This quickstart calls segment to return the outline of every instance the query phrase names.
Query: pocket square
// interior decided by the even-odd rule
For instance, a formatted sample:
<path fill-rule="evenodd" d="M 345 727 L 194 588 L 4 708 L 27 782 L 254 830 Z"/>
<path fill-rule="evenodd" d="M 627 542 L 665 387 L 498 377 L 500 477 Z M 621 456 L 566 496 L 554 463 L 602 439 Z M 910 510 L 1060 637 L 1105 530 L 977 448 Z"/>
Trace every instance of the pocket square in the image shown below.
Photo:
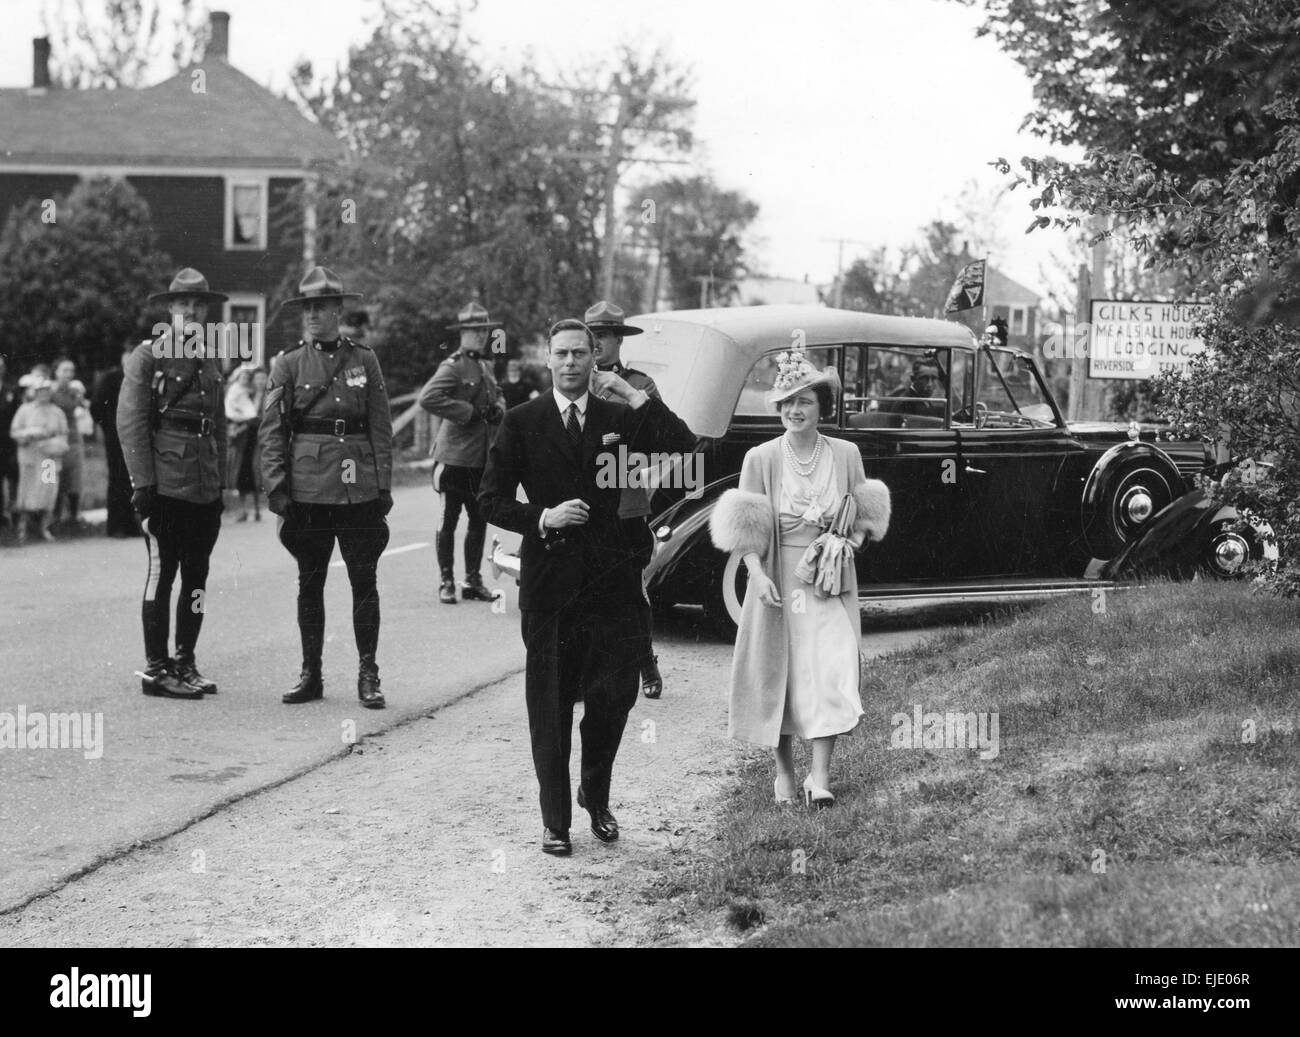
<path fill-rule="evenodd" d="M 609 446 L 619 443 L 621 440 L 621 435 L 618 433 L 607 433 L 602 435 L 602 446 Z"/>

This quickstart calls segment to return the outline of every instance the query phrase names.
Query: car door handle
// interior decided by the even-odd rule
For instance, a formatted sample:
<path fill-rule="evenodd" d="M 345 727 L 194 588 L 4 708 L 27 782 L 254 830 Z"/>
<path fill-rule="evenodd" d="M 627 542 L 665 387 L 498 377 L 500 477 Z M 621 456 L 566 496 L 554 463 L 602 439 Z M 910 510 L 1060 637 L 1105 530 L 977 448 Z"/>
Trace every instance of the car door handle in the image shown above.
<path fill-rule="evenodd" d="M 973 467 L 971 465 L 967 464 L 964 469 L 966 473 L 975 474 L 988 474 L 986 470 Z"/>

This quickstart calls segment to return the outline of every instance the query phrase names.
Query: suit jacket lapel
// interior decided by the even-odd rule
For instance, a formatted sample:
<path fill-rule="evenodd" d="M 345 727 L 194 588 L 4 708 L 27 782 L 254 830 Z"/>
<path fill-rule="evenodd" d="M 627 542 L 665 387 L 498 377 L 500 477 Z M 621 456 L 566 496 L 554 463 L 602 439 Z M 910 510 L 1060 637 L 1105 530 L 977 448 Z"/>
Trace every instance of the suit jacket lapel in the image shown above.
<path fill-rule="evenodd" d="M 594 456 L 601 447 L 606 429 L 607 404 L 593 395 L 589 396 L 587 413 L 582 440 L 582 469 L 585 473 L 591 468 Z"/>

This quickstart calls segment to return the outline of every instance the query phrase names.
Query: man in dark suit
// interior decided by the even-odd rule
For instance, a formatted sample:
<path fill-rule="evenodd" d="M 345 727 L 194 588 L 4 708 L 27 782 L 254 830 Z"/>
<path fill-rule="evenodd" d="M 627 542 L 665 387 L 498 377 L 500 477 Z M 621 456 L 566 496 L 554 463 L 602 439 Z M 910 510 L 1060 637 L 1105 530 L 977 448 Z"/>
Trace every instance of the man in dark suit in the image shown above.
<path fill-rule="evenodd" d="M 593 371 L 595 342 L 591 331 L 579 320 L 563 320 L 551 328 L 548 361 L 554 389 L 507 412 L 490 450 L 478 500 L 489 523 L 522 534 L 520 590 L 521 628 L 527 650 L 526 699 L 544 829 L 542 850 L 552 854 L 569 854 L 571 814 L 569 760 L 574 702 L 583 700 L 581 779 L 577 802 L 590 813 L 593 833 L 604 843 L 618 838 L 618 824 L 608 808 L 612 768 L 629 711 L 637 700 L 639 673 L 637 604 L 642 592 L 638 559 L 619 516 L 621 479 L 598 478 L 622 445 L 629 452 L 691 451 L 695 441 L 689 429 L 664 405 L 613 372 Z M 515 499 L 522 484 L 528 502 Z"/>

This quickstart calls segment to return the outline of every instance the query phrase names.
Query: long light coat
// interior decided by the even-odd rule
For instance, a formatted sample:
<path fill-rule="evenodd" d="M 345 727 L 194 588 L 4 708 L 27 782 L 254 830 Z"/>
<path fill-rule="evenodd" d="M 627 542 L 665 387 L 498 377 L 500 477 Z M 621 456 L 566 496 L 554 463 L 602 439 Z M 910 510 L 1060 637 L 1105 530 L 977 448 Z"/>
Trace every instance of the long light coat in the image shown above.
<path fill-rule="evenodd" d="M 744 459 L 738 488 L 725 492 L 709 520 L 714 546 L 742 557 L 751 552 L 759 554 L 764 572 L 774 581 L 783 603 L 781 609 L 762 604 L 756 593 L 746 593 L 735 648 L 729 693 L 729 736 L 765 746 L 777 746 L 781 731 L 788 677 L 788 642 L 784 609 L 791 608 L 793 588 L 782 587 L 779 557 L 779 506 L 783 463 L 780 437 L 749 450 Z M 890 514 L 890 494 L 884 483 L 866 478 L 859 450 L 854 443 L 828 437 L 838 496 L 851 493 L 855 502 L 852 545 L 859 550 L 867 540 L 880 541 L 887 532 Z M 839 601 L 843 604 L 856 637 L 860 639 L 861 625 L 855 573 L 851 571 Z"/>

